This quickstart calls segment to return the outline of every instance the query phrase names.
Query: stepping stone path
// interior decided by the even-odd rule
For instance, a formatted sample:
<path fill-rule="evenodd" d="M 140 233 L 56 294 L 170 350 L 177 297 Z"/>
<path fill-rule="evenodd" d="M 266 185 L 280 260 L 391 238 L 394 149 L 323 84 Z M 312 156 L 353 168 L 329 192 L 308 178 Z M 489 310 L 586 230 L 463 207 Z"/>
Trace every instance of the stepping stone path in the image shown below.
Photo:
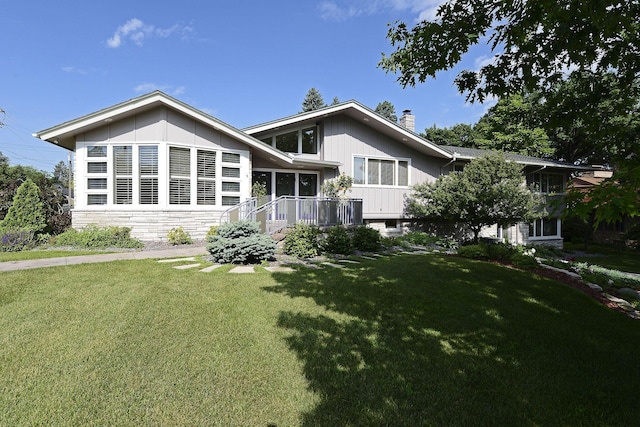
<path fill-rule="evenodd" d="M 200 272 L 207 273 L 208 273 L 222 266 L 221 264 L 215 264 L 211 266 L 209 266 L 200 270 Z"/>
<path fill-rule="evenodd" d="M 202 265 L 200 263 L 196 263 L 194 264 L 189 264 L 177 266 L 172 267 L 180 270 L 184 270 L 199 267 Z"/>

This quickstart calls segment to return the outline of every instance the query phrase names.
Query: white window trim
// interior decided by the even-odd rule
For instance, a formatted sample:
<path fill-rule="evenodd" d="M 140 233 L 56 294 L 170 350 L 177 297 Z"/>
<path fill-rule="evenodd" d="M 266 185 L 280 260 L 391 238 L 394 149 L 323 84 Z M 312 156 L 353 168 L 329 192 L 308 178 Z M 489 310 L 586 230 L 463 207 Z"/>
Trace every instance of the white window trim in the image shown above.
<path fill-rule="evenodd" d="M 356 184 L 354 181 L 353 187 L 356 188 L 370 187 L 377 188 L 386 188 L 395 189 L 400 188 L 405 189 L 411 186 L 411 158 L 375 156 L 353 154 L 351 160 L 352 176 L 355 180 L 355 170 L 353 170 L 355 163 L 355 158 L 365 158 L 365 168 L 364 172 L 365 184 Z M 377 160 L 394 161 L 394 182 L 397 183 L 399 171 L 398 162 L 407 162 L 407 186 L 394 184 L 395 185 L 371 184 L 368 183 L 368 160 Z"/>
<path fill-rule="evenodd" d="M 555 219 L 557 222 L 556 230 L 557 230 L 556 234 L 554 235 L 535 236 L 535 231 L 537 227 L 537 221 L 533 221 L 534 232 L 534 236 L 527 236 L 527 240 L 532 241 L 538 240 L 560 239 L 562 234 L 561 223 L 562 225 L 561 218 L 542 218 L 543 221 L 548 220 L 546 221 Z"/>
<path fill-rule="evenodd" d="M 257 168 L 251 171 L 253 172 L 266 172 L 271 173 L 271 184 L 272 194 L 266 195 L 275 198 L 276 190 L 276 176 L 273 172 L 280 173 L 291 173 L 295 174 L 295 180 L 296 184 L 295 191 L 295 196 L 298 197 L 299 195 L 299 174 L 312 175 L 316 175 L 317 177 L 316 195 L 321 195 L 321 190 L 320 173 L 316 171 L 310 170 L 300 171 L 302 170 L 288 169 L 262 168 Z"/>
<path fill-rule="evenodd" d="M 565 174 L 552 172 L 535 171 L 531 173 L 526 174 L 525 181 L 525 185 L 529 186 L 528 177 L 531 176 L 532 184 L 539 187 L 538 189 L 540 194 L 553 194 L 562 195 L 566 193 L 566 189 L 567 183 L 566 176 Z M 549 185 L 548 178 L 549 175 L 558 176 L 562 178 L 562 190 L 558 192 L 549 192 L 548 189 Z M 547 175 L 547 191 L 542 192 L 542 177 Z M 533 178 L 536 174 L 540 175 L 541 182 L 534 181 Z"/>

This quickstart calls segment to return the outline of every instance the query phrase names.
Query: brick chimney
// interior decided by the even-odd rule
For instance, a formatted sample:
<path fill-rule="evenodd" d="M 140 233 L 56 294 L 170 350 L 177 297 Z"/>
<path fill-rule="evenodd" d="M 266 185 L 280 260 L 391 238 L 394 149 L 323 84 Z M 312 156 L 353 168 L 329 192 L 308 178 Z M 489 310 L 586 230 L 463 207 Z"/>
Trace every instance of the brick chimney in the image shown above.
<path fill-rule="evenodd" d="M 411 114 L 411 110 L 405 110 L 404 109 L 403 114 L 400 118 L 400 125 L 408 130 L 412 132 L 415 132 L 415 116 Z"/>

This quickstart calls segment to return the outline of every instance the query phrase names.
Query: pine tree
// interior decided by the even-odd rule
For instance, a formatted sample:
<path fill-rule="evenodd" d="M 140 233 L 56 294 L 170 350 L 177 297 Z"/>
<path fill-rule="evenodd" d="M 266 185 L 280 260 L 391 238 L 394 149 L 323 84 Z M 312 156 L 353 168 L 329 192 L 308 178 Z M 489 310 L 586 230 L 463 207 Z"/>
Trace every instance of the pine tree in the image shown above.
<path fill-rule="evenodd" d="M 323 98 L 319 91 L 313 86 L 308 92 L 305 97 L 302 104 L 302 112 L 306 112 L 316 110 L 327 106 L 323 99 Z"/>
<path fill-rule="evenodd" d="M 397 117 L 394 105 L 388 101 L 384 101 L 379 103 L 375 110 L 375 112 L 384 117 L 394 122 L 397 122 Z"/>
<path fill-rule="evenodd" d="M 13 204 L 9 209 L 5 218 L 0 223 L 0 229 L 5 230 L 17 230 L 32 231 L 36 233 L 43 231 L 47 226 L 45 210 L 37 185 L 28 178 L 17 190 L 16 194 L 13 199 Z"/>

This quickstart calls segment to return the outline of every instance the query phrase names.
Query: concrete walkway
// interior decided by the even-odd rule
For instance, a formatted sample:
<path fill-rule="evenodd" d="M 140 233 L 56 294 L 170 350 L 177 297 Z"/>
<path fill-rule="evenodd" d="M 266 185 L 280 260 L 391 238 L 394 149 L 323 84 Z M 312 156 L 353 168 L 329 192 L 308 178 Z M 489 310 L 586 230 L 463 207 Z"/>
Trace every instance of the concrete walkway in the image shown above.
<path fill-rule="evenodd" d="M 16 261 L 0 262 L 0 272 L 18 270 L 50 267 L 83 264 L 86 263 L 95 263 L 108 262 L 120 260 L 134 260 L 151 259 L 172 258 L 205 255 L 209 255 L 204 246 L 194 247 L 178 247 L 162 250 L 119 252 L 115 253 L 64 257 Z"/>

